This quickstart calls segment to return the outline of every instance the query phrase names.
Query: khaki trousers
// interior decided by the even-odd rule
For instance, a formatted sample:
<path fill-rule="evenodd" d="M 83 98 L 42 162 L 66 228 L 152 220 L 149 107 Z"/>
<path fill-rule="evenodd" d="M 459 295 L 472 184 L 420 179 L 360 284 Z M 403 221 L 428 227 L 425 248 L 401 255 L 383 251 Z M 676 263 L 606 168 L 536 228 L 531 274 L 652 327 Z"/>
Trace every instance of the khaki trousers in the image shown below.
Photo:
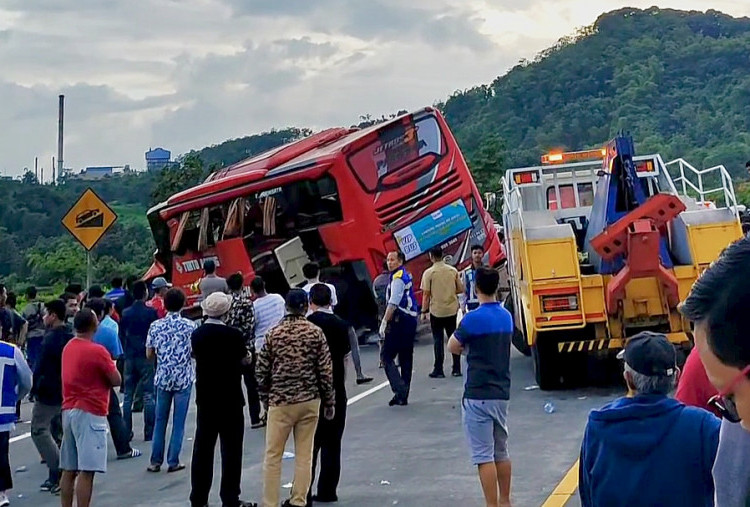
<path fill-rule="evenodd" d="M 294 433 L 295 469 L 290 501 L 292 505 L 302 507 L 306 505 L 308 491 L 312 481 L 311 472 L 314 438 L 319 416 L 320 400 L 314 400 L 307 402 L 282 406 L 273 406 L 269 408 L 268 413 L 266 433 L 266 446 L 264 464 L 264 490 L 263 507 L 278 507 L 280 502 L 280 489 L 282 460 L 284 449 L 290 433 Z"/>

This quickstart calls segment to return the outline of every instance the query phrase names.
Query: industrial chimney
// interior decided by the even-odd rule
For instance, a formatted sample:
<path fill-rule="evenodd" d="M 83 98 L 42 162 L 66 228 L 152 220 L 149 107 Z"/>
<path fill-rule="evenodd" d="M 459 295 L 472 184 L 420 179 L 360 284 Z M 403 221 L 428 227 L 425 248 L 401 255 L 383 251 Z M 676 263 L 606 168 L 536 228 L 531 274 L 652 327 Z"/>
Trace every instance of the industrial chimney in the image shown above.
<path fill-rule="evenodd" d="M 59 97 L 59 110 L 58 133 L 58 145 L 57 168 L 57 177 L 59 178 L 62 173 L 63 169 L 63 136 L 64 114 L 64 95 L 60 94 Z M 56 184 L 56 180 L 54 176 L 53 177 L 53 184 Z M 53 168 L 53 173 L 54 175 L 54 166 Z"/>

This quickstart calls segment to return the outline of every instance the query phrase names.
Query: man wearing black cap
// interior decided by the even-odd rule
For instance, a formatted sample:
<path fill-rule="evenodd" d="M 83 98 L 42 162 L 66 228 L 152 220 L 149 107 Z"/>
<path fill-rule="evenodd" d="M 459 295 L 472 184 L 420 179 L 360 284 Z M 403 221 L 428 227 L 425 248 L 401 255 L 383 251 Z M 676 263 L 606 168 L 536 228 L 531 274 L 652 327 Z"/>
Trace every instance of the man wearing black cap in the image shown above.
<path fill-rule="evenodd" d="M 624 359 L 624 376 L 628 389 L 628 395 L 590 413 L 581 450 L 579 488 L 582 506 L 678 505 L 683 506 L 713 506 L 714 487 L 711 472 L 716 455 L 720 422 L 713 414 L 701 409 L 687 406 L 668 396 L 674 388 L 679 373 L 674 347 L 663 334 L 643 332 L 630 339 L 617 358 Z"/>
<path fill-rule="evenodd" d="M 322 329 L 305 319 L 308 309 L 308 295 L 303 289 L 292 289 L 286 296 L 286 315 L 278 325 L 267 333 L 265 344 L 259 354 L 256 372 L 260 397 L 267 409 L 266 447 L 264 465 L 264 494 L 263 507 L 275 507 L 279 505 L 281 470 L 281 463 L 285 445 L 290 433 L 294 432 L 295 448 L 295 474 L 290 498 L 283 503 L 285 507 L 303 507 L 307 505 L 307 497 L 311 482 L 311 471 L 314 440 L 320 410 L 326 420 L 333 420 L 335 413 L 335 402 L 331 354 Z"/>

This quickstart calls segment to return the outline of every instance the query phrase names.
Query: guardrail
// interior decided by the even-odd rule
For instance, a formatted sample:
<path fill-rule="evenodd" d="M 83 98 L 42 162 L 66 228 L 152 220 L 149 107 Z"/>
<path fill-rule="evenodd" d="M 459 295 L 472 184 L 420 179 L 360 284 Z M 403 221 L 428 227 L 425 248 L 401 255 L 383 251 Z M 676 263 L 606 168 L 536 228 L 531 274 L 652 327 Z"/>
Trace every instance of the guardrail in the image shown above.
<path fill-rule="evenodd" d="M 679 158 L 664 164 L 668 168 L 677 166 L 679 170 L 679 177 L 673 179 L 674 184 L 681 186 L 683 195 L 689 196 L 688 188 L 692 190 L 698 197 L 697 204 L 705 204 L 710 202 L 706 197 L 712 194 L 722 193 L 724 198 L 724 206 L 733 210 L 739 220 L 739 211 L 735 193 L 731 176 L 723 165 L 719 165 L 702 170 L 698 170 L 682 158 Z M 706 189 L 704 185 L 704 176 L 714 173 L 719 173 L 721 181 L 721 187 Z M 694 179 L 698 179 L 696 184 L 686 175 L 692 175 Z"/>

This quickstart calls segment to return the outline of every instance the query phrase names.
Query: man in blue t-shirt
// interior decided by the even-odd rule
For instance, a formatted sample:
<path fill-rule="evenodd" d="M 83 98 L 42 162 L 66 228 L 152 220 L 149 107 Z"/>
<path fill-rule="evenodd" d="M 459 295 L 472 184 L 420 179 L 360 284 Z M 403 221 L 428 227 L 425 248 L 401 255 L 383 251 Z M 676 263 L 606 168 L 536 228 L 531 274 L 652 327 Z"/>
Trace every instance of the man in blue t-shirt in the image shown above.
<path fill-rule="evenodd" d="M 466 314 L 447 345 L 452 354 L 466 354 L 466 372 L 462 405 L 462 423 L 470 449 L 473 464 L 477 466 L 481 484 L 487 505 L 510 506 L 511 463 L 507 447 L 508 432 L 507 427 L 507 416 L 510 388 L 510 348 L 513 325 L 511 314 L 496 301 L 495 295 L 499 284 L 499 273 L 483 266 L 475 270 L 475 290 L 480 304 L 477 309 Z"/>

